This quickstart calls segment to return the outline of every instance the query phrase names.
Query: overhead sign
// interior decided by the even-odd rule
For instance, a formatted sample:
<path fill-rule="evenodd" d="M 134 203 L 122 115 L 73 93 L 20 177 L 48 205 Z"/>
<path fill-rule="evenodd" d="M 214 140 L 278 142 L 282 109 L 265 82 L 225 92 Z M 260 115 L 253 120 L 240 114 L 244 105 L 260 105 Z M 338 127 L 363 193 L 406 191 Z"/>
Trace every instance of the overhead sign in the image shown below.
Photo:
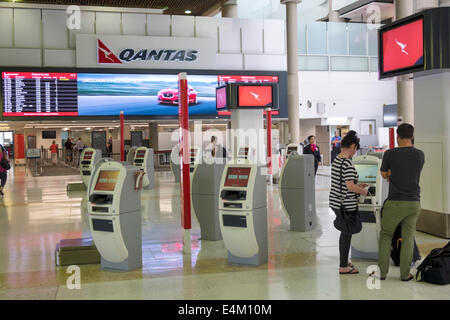
<path fill-rule="evenodd" d="M 215 40 L 210 38 L 154 37 L 130 36 L 110 36 L 88 35 L 78 34 L 76 54 L 77 58 L 77 67 L 121 68 L 125 68 L 192 69 L 212 69 L 216 67 L 216 51 Z"/>

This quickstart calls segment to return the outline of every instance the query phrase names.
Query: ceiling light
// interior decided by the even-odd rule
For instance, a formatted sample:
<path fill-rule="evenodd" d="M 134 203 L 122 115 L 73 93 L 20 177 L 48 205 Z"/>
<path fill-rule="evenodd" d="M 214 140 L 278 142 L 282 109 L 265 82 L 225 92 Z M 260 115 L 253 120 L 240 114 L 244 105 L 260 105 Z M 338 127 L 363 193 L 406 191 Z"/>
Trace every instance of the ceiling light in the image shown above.
<path fill-rule="evenodd" d="M 192 13 L 191 10 L 187 10 L 186 9 L 185 14 L 191 14 Z"/>

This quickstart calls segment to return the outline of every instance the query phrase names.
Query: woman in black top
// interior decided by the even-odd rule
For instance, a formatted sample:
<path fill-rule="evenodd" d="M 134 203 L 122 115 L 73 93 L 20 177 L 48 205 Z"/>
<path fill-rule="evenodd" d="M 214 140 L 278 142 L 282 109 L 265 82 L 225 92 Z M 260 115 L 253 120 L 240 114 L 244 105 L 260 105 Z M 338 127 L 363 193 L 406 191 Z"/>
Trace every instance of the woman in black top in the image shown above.
<path fill-rule="evenodd" d="M 321 156 L 319 147 L 316 144 L 316 139 L 314 135 L 312 135 L 307 138 L 309 144 L 303 148 L 303 154 L 311 154 L 314 156 L 315 170 L 315 175 L 316 175 L 318 168 L 318 167 L 321 163 Z"/>
<path fill-rule="evenodd" d="M 331 181 L 331 188 L 329 196 L 329 207 L 338 215 L 342 204 L 347 212 L 358 211 L 358 200 L 359 194 L 367 195 L 368 191 L 365 184 L 357 184 L 358 178 L 358 174 L 351 160 L 359 148 L 359 139 L 354 131 L 350 131 L 343 139 L 342 141 L 340 154 L 336 157 L 332 164 Z M 357 274 L 359 272 L 348 260 L 350 250 L 352 235 L 341 233 L 339 240 L 340 263 L 339 274 Z"/>

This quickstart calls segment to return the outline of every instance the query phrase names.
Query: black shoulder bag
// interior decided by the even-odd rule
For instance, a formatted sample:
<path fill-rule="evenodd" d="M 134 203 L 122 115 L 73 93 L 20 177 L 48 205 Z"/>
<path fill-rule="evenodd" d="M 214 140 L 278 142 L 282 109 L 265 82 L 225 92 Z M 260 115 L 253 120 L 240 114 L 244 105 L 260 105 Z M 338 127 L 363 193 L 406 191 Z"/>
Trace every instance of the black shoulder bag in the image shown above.
<path fill-rule="evenodd" d="M 11 166 L 9 160 L 7 158 L 6 151 L 2 150 L 1 149 L 2 155 L 2 160 L 0 161 L 0 165 L 3 169 L 8 170 L 12 167 Z"/>
<path fill-rule="evenodd" d="M 340 171 L 340 182 L 341 204 L 340 209 L 335 220 L 334 219 L 334 224 L 335 228 L 345 234 L 355 234 L 359 233 L 362 229 L 362 224 L 360 218 L 359 212 L 357 211 L 350 212 L 345 209 L 344 203 L 345 197 L 342 193 L 342 173 L 343 163 L 342 161 Z"/>

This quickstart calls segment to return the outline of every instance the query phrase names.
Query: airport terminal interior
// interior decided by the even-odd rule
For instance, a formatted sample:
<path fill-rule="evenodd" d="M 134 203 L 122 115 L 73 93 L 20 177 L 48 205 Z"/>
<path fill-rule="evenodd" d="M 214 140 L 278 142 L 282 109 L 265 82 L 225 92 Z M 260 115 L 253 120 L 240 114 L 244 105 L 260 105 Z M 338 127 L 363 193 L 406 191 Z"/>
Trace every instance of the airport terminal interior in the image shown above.
<path fill-rule="evenodd" d="M 402 282 L 396 254 L 401 250 L 402 234 L 393 239 L 389 273 L 382 281 L 378 264 L 383 203 L 391 196 L 392 183 L 382 175 L 385 154 L 391 149 L 404 147 L 396 132 L 404 124 L 414 125 L 413 147 L 422 150 L 426 158 L 420 176 L 420 209 L 415 230 L 411 272 L 414 277 L 438 248 L 447 248 L 442 257 L 450 266 L 450 171 L 449 52 L 442 48 L 448 47 L 450 8 L 450 0 L 226 0 L 138 1 L 0 0 L 0 42 L 1 104 L 0 137 L 0 300 L 449 300 L 450 287 L 431 279 L 428 265 L 420 278 Z M 367 192 L 355 198 L 361 230 L 352 235 L 346 274 L 340 273 L 340 234 L 330 202 L 334 161 L 346 151 L 343 141 L 355 132 L 359 138 L 352 160 L 358 182 Z M 441 266 L 439 281 L 450 283 L 450 270 Z"/>

